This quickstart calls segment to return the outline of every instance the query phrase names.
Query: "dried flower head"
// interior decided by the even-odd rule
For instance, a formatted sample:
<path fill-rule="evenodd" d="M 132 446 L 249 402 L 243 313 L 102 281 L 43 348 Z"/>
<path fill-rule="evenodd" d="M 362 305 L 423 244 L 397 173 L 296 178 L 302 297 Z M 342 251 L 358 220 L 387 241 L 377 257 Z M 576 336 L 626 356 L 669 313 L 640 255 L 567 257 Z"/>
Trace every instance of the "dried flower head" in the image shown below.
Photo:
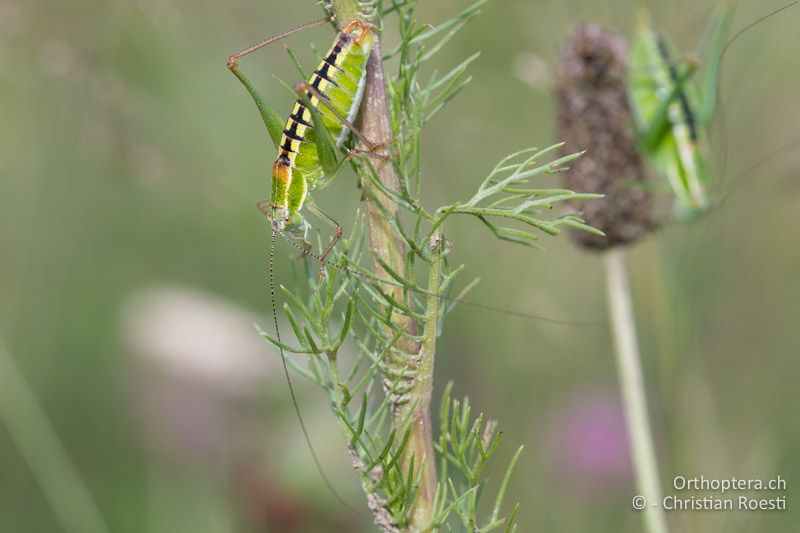
<path fill-rule="evenodd" d="M 612 246 L 629 244 L 655 228 L 653 201 L 647 190 L 645 170 L 633 137 L 632 120 L 626 92 L 626 78 L 628 58 L 627 46 L 624 38 L 615 32 L 607 31 L 594 24 L 580 24 L 571 31 L 562 47 L 556 85 L 559 103 L 558 136 L 566 142 L 562 152 L 568 153 L 581 149 L 588 150 L 585 155 L 572 163 L 571 169 L 564 174 L 566 188 L 579 192 L 604 194 L 604 199 L 573 202 L 572 206 L 580 210 L 586 223 L 605 232 L 605 237 L 581 231 L 570 232 L 573 239 L 583 247 L 602 250 Z"/>

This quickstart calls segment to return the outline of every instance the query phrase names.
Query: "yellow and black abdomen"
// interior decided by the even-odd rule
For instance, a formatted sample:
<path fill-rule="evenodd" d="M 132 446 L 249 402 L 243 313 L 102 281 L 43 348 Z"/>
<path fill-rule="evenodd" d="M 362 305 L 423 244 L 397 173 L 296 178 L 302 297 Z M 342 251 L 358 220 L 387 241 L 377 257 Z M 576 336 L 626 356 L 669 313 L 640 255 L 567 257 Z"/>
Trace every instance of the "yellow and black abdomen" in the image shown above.
<path fill-rule="evenodd" d="M 340 148 L 347 136 L 347 129 L 337 114 L 352 122 L 359 107 L 363 91 L 367 60 L 372 48 L 372 34 L 368 27 L 359 21 L 353 21 L 338 35 L 335 42 L 307 81 L 326 102 L 320 102 L 316 95 L 310 92 L 305 95 L 305 100 L 317 110 L 323 124 Z M 301 209 L 307 193 L 324 174 L 314 139 L 314 127 L 311 114 L 303 99 L 298 99 L 294 105 L 280 140 L 278 157 L 273 166 L 273 179 L 271 201 L 273 206 L 296 212 Z"/>

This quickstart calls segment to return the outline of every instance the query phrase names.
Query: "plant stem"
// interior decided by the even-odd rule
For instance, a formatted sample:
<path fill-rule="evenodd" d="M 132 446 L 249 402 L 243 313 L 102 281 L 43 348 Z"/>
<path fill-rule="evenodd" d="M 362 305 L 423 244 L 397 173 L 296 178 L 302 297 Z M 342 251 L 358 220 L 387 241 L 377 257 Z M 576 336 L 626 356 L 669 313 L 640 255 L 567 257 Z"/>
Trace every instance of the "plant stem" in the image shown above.
<path fill-rule="evenodd" d="M 415 375 L 408 394 L 393 412 L 394 424 L 401 434 L 410 429 L 411 433 L 401 461 L 405 470 L 414 461 L 414 474 L 419 480 L 414 508 L 410 517 L 409 530 L 416 531 L 427 525 L 433 514 L 433 505 L 436 494 L 436 462 L 433 449 L 433 432 L 430 415 L 431 393 L 433 382 L 433 359 L 435 350 L 437 311 L 434 307 L 433 328 L 430 332 L 425 328 L 426 343 L 421 347 L 415 339 L 417 335 L 417 324 L 408 317 L 395 314 L 393 318 L 395 325 L 407 333 L 398 344 L 398 349 L 407 357 L 394 357 L 392 365 L 411 371 Z M 382 277 L 388 277 L 380 262 L 390 265 L 395 272 L 406 272 L 406 246 L 400 236 L 392 230 L 385 213 L 392 217 L 397 217 L 398 206 L 374 188 L 367 196 L 367 213 L 375 269 Z M 367 78 L 358 126 L 369 141 L 382 146 L 392 146 L 392 128 L 389 117 L 380 41 L 376 35 L 367 70 Z M 374 160 L 372 164 L 384 187 L 390 190 L 399 190 L 400 181 L 390 161 Z M 438 287 L 439 281 L 438 253 L 431 268 L 433 284 L 428 287 Z M 404 298 L 402 288 L 388 285 L 384 289 L 400 301 Z M 369 181 L 362 178 L 362 188 L 370 188 Z M 380 201 L 386 213 L 381 212 L 375 201 Z"/>
<path fill-rule="evenodd" d="M 437 488 L 436 470 L 430 410 L 436 325 L 438 318 L 438 297 L 433 309 L 429 300 L 428 318 L 434 325 L 430 332 L 426 326 L 425 347 L 417 341 L 417 325 L 412 318 L 395 313 L 392 318 L 396 328 L 406 333 L 397 344 L 398 355 L 392 358 L 390 364 L 401 374 L 413 375 L 403 398 L 392 410 L 393 423 L 399 434 L 410 431 L 409 439 L 401 460 L 405 472 L 413 461 L 415 478 L 419 479 L 413 511 L 409 519 L 409 531 L 419 531 L 431 521 Z M 398 206 L 382 193 L 371 186 L 369 180 L 362 177 L 361 184 L 367 199 L 367 216 L 375 271 L 379 277 L 390 278 L 380 263 L 388 264 L 395 272 L 406 272 L 406 246 L 400 235 L 393 231 L 388 218 L 398 218 Z M 375 34 L 373 48 L 367 66 L 364 96 L 356 125 L 365 138 L 374 144 L 390 148 L 392 144 L 392 127 L 389 116 L 386 87 L 379 36 Z M 370 161 L 384 189 L 399 190 L 400 181 L 391 161 L 376 159 Z M 330 7 L 338 23 L 364 17 L 357 0 L 332 0 Z M 410 295 L 404 295 L 402 288 L 388 284 L 382 289 L 399 301 L 406 300 L 411 308 L 413 303 Z M 435 283 L 430 287 L 438 287 L 440 262 L 437 253 L 430 271 L 436 271 Z M 359 146 L 368 151 L 369 146 Z"/>
<path fill-rule="evenodd" d="M 437 484 L 430 413 L 430 391 L 433 367 L 433 348 L 429 353 L 421 350 L 417 340 L 417 325 L 411 318 L 394 313 L 392 322 L 407 334 L 398 341 L 397 349 L 405 356 L 392 358 L 391 364 L 397 369 L 411 371 L 414 376 L 409 393 L 392 413 L 395 426 L 401 435 L 410 427 L 410 437 L 402 459 L 403 466 L 407 469 L 413 459 L 419 482 L 414 508 L 410 519 L 409 530 L 415 531 L 427 524 L 432 515 Z M 398 206 L 379 191 L 372 188 L 367 179 L 362 179 L 362 187 L 367 191 L 367 213 L 374 267 L 379 276 L 389 278 L 380 261 L 390 266 L 396 272 L 405 272 L 406 247 L 400 236 L 392 229 L 386 216 L 397 217 Z M 385 146 L 391 146 L 392 132 L 388 111 L 386 89 L 379 40 L 376 35 L 372 53 L 368 63 L 365 91 L 358 123 L 362 133 L 370 142 Z M 375 160 L 372 164 L 384 187 L 390 190 L 399 190 L 399 179 L 390 161 Z M 387 285 L 382 289 L 401 302 L 405 298 L 402 289 L 394 285 Z M 376 205 L 376 201 L 381 202 L 384 212 Z M 414 412 L 409 415 L 407 408 L 413 408 Z M 419 394 L 427 388 L 427 394 Z M 407 299 L 410 305 L 410 295 Z"/>
<path fill-rule="evenodd" d="M 434 250 L 430 266 L 424 332 L 417 376 L 412 389 L 409 394 L 410 398 L 408 406 L 413 406 L 415 410 L 410 417 L 409 422 L 412 426 L 412 438 L 404 453 L 406 462 L 410 461 L 412 457 L 423 470 L 415 507 L 411 520 L 411 531 L 417 531 L 428 525 L 433 517 L 433 505 L 436 494 L 437 484 L 432 424 L 430 410 L 432 400 L 434 363 L 435 359 L 438 321 L 440 316 L 440 299 L 438 294 L 443 256 L 441 252 L 441 244 L 437 244 Z M 401 415 L 399 419 L 403 419 L 405 415 Z"/>
<path fill-rule="evenodd" d="M 11 437 L 15 442 L 64 530 L 71 533 L 108 533 L 108 529 L 88 489 L 80 477 L 66 450 L 13 358 L 0 339 L 0 419 L 6 426 Z"/>
<path fill-rule="evenodd" d="M 609 311 L 611 316 L 619 379 L 638 489 L 645 498 L 644 521 L 648 533 L 667 533 L 668 529 L 661 504 L 662 500 L 657 462 L 649 419 L 636 330 L 628 272 L 625 260 L 625 251 L 621 248 L 613 248 L 605 254 Z"/>

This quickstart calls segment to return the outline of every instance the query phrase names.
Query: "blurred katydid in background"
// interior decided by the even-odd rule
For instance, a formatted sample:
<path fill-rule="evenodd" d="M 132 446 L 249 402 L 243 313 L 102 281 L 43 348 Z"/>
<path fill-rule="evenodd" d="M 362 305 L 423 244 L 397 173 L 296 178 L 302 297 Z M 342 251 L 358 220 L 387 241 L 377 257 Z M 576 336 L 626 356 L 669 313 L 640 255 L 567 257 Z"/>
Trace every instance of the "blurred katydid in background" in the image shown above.
<path fill-rule="evenodd" d="M 715 116 L 722 59 L 729 46 L 748 29 L 797 4 L 793 2 L 768 14 L 745 27 L 729 40 L 735 8 L 726 3 L 716 8 L 697 55 L 681 57 L 667 36 L 656 28 L 647 9 L 640 6 L 635 34 L 631 49 L 628 90 L 634 121 L 635 135 L 641 151 L 651 168 L 659 175 L 666 177 L 675 195 L 675 215 L 678 220 L 693 220 L 707 212 L 714 202 L 708 197 L 711 180 L 708 128 Z M 695 83 L 699 70 L 703 70 L 701 82 Z"/>
<path fill-rule="evenodd" d="M 629 96 L 634 119 L 637 142 L 646 160 L 655 172 L 666 177 L 676 196 L 675 210 L 679 219 L 691 218 L 709 208 L 708 187 L 710 180 L 709 172 L 707 128 L 714 116 L 721 60 L 725 49 L 725 41 L 730 32 L 734 9 L 726 5 L 716 9 L 700 51 L 705 57 L 705 70 L 700 87 L 696 86 L 693 79 L 699 70 L 695 58 L 681 59 L 666 36 L 655 28 L 649 13 L 644 7 L 640 9 L 631 52 L 629 78 Z"/>

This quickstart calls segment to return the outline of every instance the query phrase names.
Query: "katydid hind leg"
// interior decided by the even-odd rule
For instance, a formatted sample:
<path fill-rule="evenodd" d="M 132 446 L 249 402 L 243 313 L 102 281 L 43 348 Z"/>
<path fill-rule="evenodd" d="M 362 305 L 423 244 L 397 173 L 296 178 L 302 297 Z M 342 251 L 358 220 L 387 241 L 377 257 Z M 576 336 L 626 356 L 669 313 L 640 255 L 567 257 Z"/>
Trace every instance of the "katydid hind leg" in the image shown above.
<path fill-rule="evenodd" d="M 377 159 L 385 162 L 390 160 L 390 157 L 384 153 L 379 153 L 379 151 L 384 150 L 386 146 L 385 142 L 373 145 L 370 149 L 352 148 L 348 149 L 347 152 L 346 158 L 358 157 L 361 156 L 373 159 Z"/>
<path fill-rule="evenodd" d="M 308 98 L 309 94 L 313 96 L 320 102 L 326 105 L 345 126 L 352 129 L 359 139 L 363 139 L 363 135 L 339 113 L 333 106 L 328 104 L 327 98 L 309 84 L 304 82 L 294 86 L 303 104 L 309 110 L 313 127 L 307 134 L 307 138 L 313 141 L 317 149 L 318 158 L 323 171 L 324 178 L 317 187 L 321 187 L 333 180 L 341 171 L 349 159 L 357 155 L 361 154 L 386 160 L 387 156 L 375 153 L 376 150 L 381 150 L 383 146 L 370 143 L 364 139 L 364 144 L 368 146 L 368 150 L 354 149 L 349 150 L 343 159 L 339 159 L 337 155 L 339 151 L 337 146 L 324 123 L 318 109 L 312 105 Z"/>
<path fill-rule="evenodd" d="M 234 67 L 231 71 L 247 90 L 258 109 L 268 133 L 276 148 L 278 147 L 284 126 L 285 120 L 263 96 L 258 91 L 249 80 L 238 68 Z"/>
<path fill-rule="evenodd" d="M 237 68 L 239 59 L 256 51 L 300 32 L 326 24 L 332 21 L 332 17 L 327 17 L 297 27 L 286 31 L 258 42 L 239 51 L 232 53 L 229 57 L 227 64 L 229 69 L 234 70 Z"/>
<path fill-rule="evenodd" d="M 276 147 L 279 145 L 281 134 L 286 120 L 274 108 L 257 90 L 247 77 L 240 71 L 238 63 L 241 58 L 269 45 L 302 31 L 323 25 L 331 21 L 330 16 L 322 19 L 300 26 L 254 44 L 246 48 L 233 53 L 228 57 L 227 67 L 245 87 L 256 105 L 272 140 Z"/>

